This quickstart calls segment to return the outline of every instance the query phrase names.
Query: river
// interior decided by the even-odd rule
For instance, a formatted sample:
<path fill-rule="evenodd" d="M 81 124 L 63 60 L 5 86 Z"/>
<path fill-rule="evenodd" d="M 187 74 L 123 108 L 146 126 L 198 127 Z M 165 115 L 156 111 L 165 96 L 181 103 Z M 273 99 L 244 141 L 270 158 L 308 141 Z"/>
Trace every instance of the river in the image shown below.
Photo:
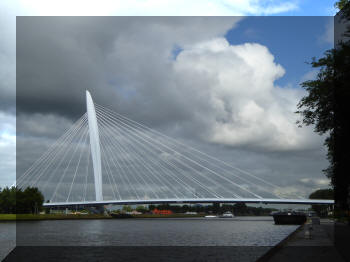
<path fill-rule="evenodd" d="M 263 254 L 270 247 L 275 245 L 295 230 L 298 226 L 274 225 L 272 217 L 236 217 L 231 219 L 224 219 L 188 218 L 140 219 L 71 220 L 41 221 L 18 222 L 16 235 L 17 239 L 17 246 L 66 246 L 73 247 L 80 246 L 109 247 L 136 247 L 169 247 L 174 250 L 178 247 L 231 247 L 248 248 L 252 259 L 256 258 Z M 0 229 L 9 228 L 14 223 L 0 223 Z M 255 261 L 249 259 L 241 261 Z M 0 253 L 5 251 L 2 247 Z M 6 235 L 13 237 L 10 233 Z"/>

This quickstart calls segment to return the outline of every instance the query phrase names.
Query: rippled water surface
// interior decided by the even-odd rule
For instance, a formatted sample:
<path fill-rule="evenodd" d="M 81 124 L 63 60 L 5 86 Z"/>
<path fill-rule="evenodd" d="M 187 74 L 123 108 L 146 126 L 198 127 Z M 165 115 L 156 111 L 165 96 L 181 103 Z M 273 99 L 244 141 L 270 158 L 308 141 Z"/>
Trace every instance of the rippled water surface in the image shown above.
<path fill-rule="evenodd" d="M 16 242 L 17 247 L 6 257 L 5 261 L 61 261 L 114 261 L 198 261 L 230 261 L 251 262 L 255 261 L 269 250 L 271 246 L 275 245 L 295 230 L 298 226 L 288 226 L 274 225 L 272 217 L 236 217 L 232 219 L 183 218 L 173 219 L 122 219 L 33 221 L 13 223 L 0 223 L 0 260 L 11 250 Z"/>
<path fill-rule="evenodd" d="M 30 245 L 77 246 L 176 246 L 271 246 L 276 244 L 291 233 L 298 226 L 274 225 L 272 217 L 236 217 L 232 219 L 217 219 L 195 218 L 173 219 L 119 219 L 97 220 L 66 220 L 21 222 L 17 223 L 17 245 L 22 245 L 26 246 Z"/>
<path fill-rule="evenodd" d="M 8 253 L 15 247 L 16 243 L 16 223 L 12 222 L 0 222 L 0 262 L 5 257 L 7 253 Z"/>

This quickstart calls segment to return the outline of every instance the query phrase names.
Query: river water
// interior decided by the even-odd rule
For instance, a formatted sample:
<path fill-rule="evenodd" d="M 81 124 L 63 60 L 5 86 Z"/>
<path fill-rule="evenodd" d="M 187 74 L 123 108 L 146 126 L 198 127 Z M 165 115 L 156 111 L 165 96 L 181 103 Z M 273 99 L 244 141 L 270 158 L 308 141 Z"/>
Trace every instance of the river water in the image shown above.
<path fill-rule="evenodd" d="M 290 225 L 274 225 L 272 217 L 236 217 L 231 219 L 186 218 L 142 219 L 116 219 L 94 220 L 67 220 L 45 221 L 18 222 L 16 229 L 16 240 L 17 246 L 68 246 L 72 247 L 81 246 L 91 246 L 100 247 L 104 246 L 125 247 L 129 246 L 150 247 L 150 246 L 173 247 L 270 247 L 275 245 L 295 230 L 298 226 Z M 7 235 L 13 242 L 15 236 L 9 232 L 14 230 L 14 223 L 0 223 L 0 229 L 3 233 L 7 227 Z M 261 248 L 254 251 L 258 257 L 267 250 Z M 0 247 L 0 252 L 4 253 L 8 248 Z"/>

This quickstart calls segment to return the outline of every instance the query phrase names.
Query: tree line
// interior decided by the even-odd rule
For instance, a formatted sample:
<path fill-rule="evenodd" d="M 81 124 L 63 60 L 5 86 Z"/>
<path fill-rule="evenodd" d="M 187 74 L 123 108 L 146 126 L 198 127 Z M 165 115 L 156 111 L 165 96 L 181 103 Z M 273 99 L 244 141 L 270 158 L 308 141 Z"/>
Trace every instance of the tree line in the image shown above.
<path fill-rule="evenodd" d="M 44 201 L 44 197 L 41 192 L 37 188 L 33 187 L 28 187 L 23 190 L 17 187 L 12 187 L 10 188 L 6 187 L 3 189 L 0 188 L 0 213 L 11 214 L 21 214 L 30 213 L 34 214 L 39 212 L 42 210 L 42 206 Z"/>

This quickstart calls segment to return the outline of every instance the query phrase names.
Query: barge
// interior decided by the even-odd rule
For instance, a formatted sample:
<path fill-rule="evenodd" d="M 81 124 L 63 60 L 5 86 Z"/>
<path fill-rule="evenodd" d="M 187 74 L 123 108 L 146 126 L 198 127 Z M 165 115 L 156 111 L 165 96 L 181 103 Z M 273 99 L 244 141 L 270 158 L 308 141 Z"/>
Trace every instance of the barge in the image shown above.
<path fill-rule="evenodd" d="M 302 212 L 290 211 L 285 211 L 281 212 L 277 212 L 272 214 L 274 221 L 276 225 L 301 225 L 305 223 L 307 219 L 307 218 L 306 214 Z"/>

